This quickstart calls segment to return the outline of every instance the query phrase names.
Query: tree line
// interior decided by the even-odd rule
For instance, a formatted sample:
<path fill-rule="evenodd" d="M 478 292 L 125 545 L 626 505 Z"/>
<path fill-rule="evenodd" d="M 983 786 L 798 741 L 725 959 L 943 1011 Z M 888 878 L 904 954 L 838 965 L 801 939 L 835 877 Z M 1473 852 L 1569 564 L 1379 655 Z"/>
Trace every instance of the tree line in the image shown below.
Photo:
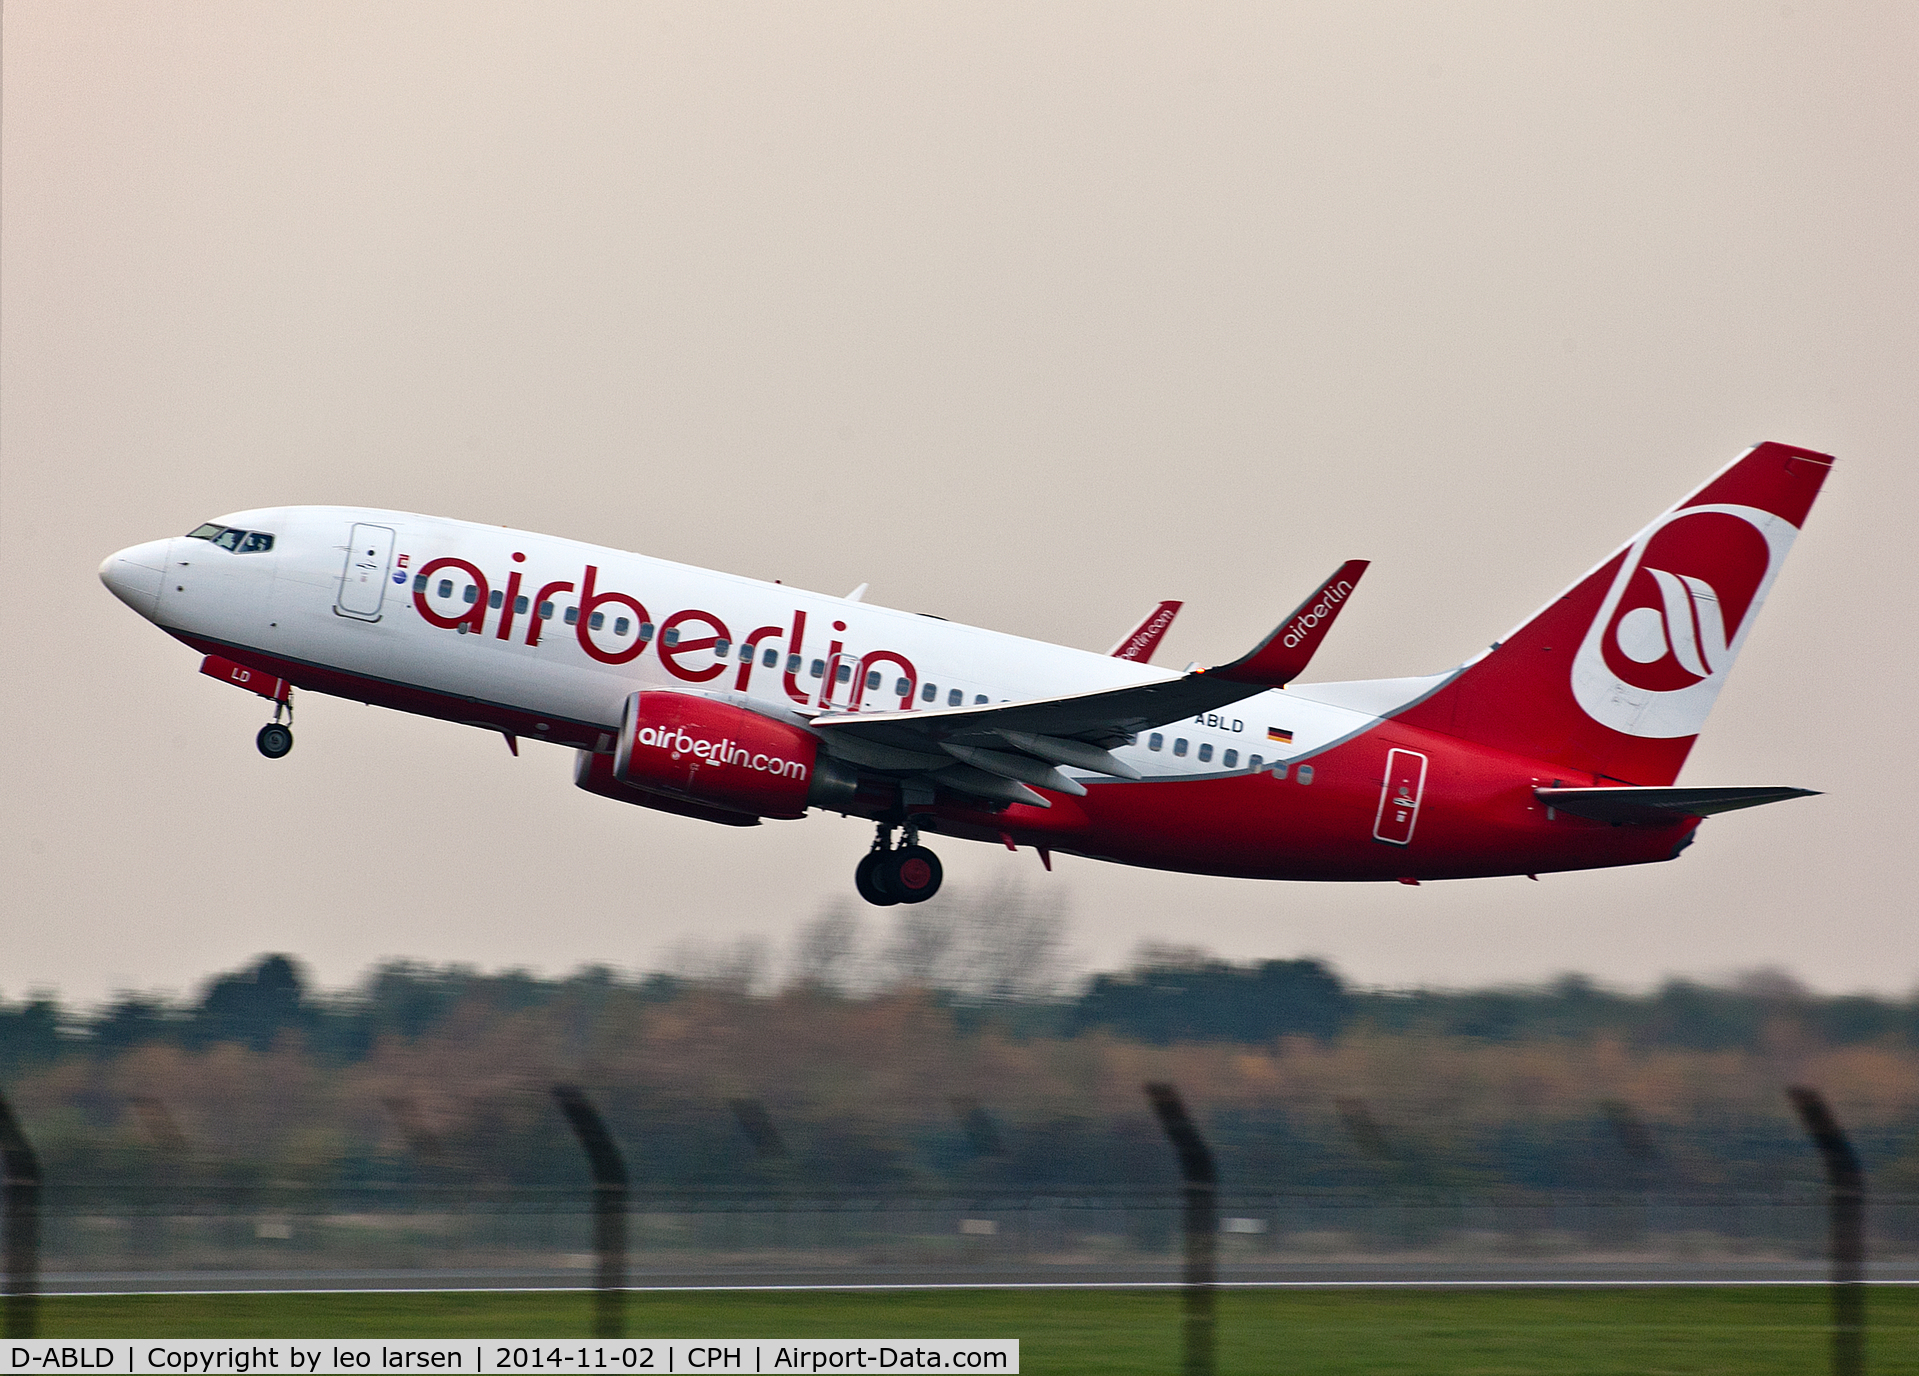
<path fill-rule="evenodd" d="M 1775 972 L 1750 975 L 1722 985 L 1675 978 L 1644 994 L 1615 990 L 1575 974 L 1538 987 L 1385 990 L 1356 987 L 1322 960 L 1300 959 L 1232 963 L 1193 950 L 1148 949 L 1129 970 L 1094 975 L 1078 992 L 1050 994 L 914 982 L 967 1027 L 994 1025 L 1017 1035 L 1069 1038 L 1099 1032 L 1160 1047 L 1186 1042 L 1261 1044 L 1292 1035 L 1331 1041 L 1358 1031 L 1464 1039 L 1495 1044 L 1612 1039 L 1633 1047 L 1756 1051 L 1784 1029 L 1822 1045 L 1919 1047 L 1919 998 L 1817 994 Z M 0 1076 L 74 1055 L 113 1055 L 151 1044 L 198 1050 L 229 1042 L 265 1052 L 281 1037 L 295 1034 L 309 1054 L 333 1064 L 363 1060 L 385 1039 L 415 1040 L 476 1009 L 494 1017 L 564 1005 L 590 1008 L 612 996 L 641 1005 L 666 1004 L 718 985 L 754 997 L 740 972 L 622 974 L 597 966 L 556 978 L 400 961 L 381 964 L 345 991 L 316 991 L 292 957 L 276 954 L 213 979 L 191 1000 L 127 992 L 92 1010 L 70 1009 L 49 995 L 0 1005 Z M 848 990 L 802 972 L 795 984 L 822 998 L 853 1003 L 897 989 Z"/>

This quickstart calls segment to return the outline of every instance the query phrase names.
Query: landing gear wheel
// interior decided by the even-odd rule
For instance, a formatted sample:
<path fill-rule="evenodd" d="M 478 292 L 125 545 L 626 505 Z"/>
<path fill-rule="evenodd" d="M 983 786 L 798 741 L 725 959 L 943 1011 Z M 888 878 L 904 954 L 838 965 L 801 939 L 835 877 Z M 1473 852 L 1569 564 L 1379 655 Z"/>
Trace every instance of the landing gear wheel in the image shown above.
<path fill-rule="evenodd" d="M 280 759 L 291 751 L 294 742 L 291 730 L 285 725 L 276 722 L 263 726 L 256 737 L 256 745 L 261 754 L 270 759 Z"/>
<path fill-rule="evenodd" d="M 923 902 L 937 894 L 943 879 L 943 869 L 937 856 L 929 849 L 916 845 L 906 845 L 886 855 L 884 868 L 880 872 L 883 876 L 885 887 L 896 896 L 896 901 L 911 904 Z"/>
<path fill-rule="evenodd" d="M 856 868 L 855 877 L 856 890 L 865 901 L 876 906 L 888 906 L 898 904 L 901 900 L 884 884 L 883 867 L 892 857 L 892 852 L 874 851 L 863 857 Z"/>

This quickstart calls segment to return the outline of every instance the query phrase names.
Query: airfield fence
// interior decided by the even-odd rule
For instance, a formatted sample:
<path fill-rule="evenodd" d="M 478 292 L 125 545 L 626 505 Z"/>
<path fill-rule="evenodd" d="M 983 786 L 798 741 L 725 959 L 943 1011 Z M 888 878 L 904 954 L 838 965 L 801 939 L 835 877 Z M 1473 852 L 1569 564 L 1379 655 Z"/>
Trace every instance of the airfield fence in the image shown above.
<path fill-rule="evenodd" d="M 86 1274 L 199 1271 L 445 1271 L 575 1275 L 580 1286 L 593 1284 L 597 1222 L 591 1192 L 579 1189 L 315 1188 L 282 1185 L 105 1192 L 48 1183 L 40 1209 L 40 1269 L 49 1280 Z M 652 1194 L 636 1189 L 623 1209 L 631 1274 L 861 1271 L 885 1267 L 1046 1275 L 1090 1268 L 1143 1270 L 1173 1265 L 1179 1257 L 1186 1201 L 1178 1190 L 1087 1194 L 801 1196 Z M 1825 1254 L 1828 1205 L 1823 1191 L 1811 1187 L 1765 1194 L 1637 1193 L 1476 1193 L 1395 1198 L 1346 1192 L 1219 1194 L 1218 1258 L 1227 1270 L 1329 1262 L 1419 1260 L 1455 1264 L 1498 1260 L 1811 1261 Z M 1879 1196 L 1870 1203 L 1867 1250 L 1875 1260 L 1919 1259 L 1919 1196 Z"/>

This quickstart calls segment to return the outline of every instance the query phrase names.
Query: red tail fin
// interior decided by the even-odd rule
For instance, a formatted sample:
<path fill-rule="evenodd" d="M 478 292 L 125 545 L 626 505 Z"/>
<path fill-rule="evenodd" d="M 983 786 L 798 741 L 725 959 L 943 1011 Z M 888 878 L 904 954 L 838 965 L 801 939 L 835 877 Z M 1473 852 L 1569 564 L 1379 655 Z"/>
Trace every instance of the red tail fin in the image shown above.
<path fill-rule="evenodd" d="M 1674 781 L 1831 466 L 1830 456 L 1771 442 L 1749 450 L 1429 697 L 1397 718 L 1566 768 L 1635 784 L 1664 785 Z"/>

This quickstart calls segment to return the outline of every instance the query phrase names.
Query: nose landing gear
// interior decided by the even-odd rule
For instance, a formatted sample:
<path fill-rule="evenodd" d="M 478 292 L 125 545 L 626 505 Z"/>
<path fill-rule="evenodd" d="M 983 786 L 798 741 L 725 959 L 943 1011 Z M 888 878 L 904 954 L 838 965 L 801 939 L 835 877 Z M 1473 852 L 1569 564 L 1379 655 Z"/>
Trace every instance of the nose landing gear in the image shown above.
<path fill-rule="evenodd" d="M 274 719 L 256 734 L 256 746 L 262 755 L 269 759 L 281 759 L 293 749 L 294 739 L 291 729 L 292 717 L 292 705 L 290 693 L 286 697 L 275 700 Z M 287 721 L 282 723 L 281 718 L 283 710 Z"/>
<path fill-rule="evenodd" d="M 892 825 L 880 823 L 872 848 L 855 868 L 855 887 L 864 900 L 877 906 L 924 902 L 938 892 L 943 879 L 943 869 L 936 853 L 918 844 L 917 829 L 909 820 L 903 831 L 902 844 L 896 848 L 892 846 Z"/>

